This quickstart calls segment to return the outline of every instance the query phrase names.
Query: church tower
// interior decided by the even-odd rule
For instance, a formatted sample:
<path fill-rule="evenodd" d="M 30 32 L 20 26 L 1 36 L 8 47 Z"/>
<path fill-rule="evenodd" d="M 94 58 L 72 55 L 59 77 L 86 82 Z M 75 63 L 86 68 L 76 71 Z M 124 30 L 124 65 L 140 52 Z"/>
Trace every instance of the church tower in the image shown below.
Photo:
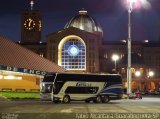
<path fill-rule="evenodd" d="M 35 1 L 31 0 L 30 5 L 30 10 L 26 10 L 22 12 L 21 28 L 21 43 L 39 43 L 41 40 L 41 32 L 42 22 L 41 13 L 38 11 L 34 10 L 34 2 Z"/>

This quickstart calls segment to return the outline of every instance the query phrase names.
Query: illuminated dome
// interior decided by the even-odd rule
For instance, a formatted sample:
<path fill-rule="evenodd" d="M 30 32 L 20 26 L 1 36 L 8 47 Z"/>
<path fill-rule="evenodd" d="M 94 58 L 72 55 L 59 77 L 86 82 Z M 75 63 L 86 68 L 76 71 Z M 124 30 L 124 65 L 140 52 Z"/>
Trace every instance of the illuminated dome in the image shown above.
<path fill-rule="evenodd" d="M 78 15 L 74 17 L 66 24 L 64 28 L 75 27 L 80 29 L 83 30 L 90 32 L 102 32 L 103 34 L 103 31 L 101 27 L 94 19 L 94 18 L 91 17 L 87 15 L 87 11 L 83 9 L 79 11 L 79 15 Z"/>

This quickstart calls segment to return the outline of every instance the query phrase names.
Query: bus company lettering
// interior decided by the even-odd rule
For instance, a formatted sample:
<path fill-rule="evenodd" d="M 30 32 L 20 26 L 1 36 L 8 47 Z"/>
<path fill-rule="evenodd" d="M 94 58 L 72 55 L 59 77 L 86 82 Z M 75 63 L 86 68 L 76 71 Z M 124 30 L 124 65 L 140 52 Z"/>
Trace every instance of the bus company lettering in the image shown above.
<path fill-rule="evenodd" d="M 91 83 L 83 82 L 77 82 L 76 86 L 79 87 L 91 87 Z"/>

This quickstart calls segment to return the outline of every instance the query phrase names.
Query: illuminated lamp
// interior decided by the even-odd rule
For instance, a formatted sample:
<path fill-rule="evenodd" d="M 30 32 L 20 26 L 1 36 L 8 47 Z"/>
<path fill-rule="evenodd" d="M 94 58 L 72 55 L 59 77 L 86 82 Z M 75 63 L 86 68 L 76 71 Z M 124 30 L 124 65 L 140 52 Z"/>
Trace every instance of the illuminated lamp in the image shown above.
<path fill-rule="evenodd" d="M 70 56 L 74 56 L 74 57 L 78 55 L 79 53 L 79 48 L 75 45 L 71 45 L 71 47 L 70 45 L 68 49 L 68 53 Z"/>
<path fill-rule="evenodd" d="M 136 77 L 140 77 L 141 76 L 141 72 L 140 71 L 136 71 L 135 74 Z"/>
<path fill-rule="evenodd" d="M 3 75 L 0 75 L 0 79 L 3 79 Z"/>

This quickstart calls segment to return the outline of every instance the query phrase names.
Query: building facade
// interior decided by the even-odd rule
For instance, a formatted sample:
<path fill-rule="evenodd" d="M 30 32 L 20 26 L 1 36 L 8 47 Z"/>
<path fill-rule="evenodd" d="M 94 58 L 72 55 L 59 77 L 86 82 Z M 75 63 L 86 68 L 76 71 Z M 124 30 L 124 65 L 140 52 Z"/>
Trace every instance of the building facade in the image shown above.
<path fill-rule="evenodd" d="M 41 36 L 42 26 L 42 16 L 40 11 L 36 10 L 34 10 L 34 1 L 31 0 L 30 5 L 30 9 L 28 10 L 24 10 L 21 15 L 21 41 L 20 41 L 17 43 L 28 49 L 38 54 L 42 57 L 47 57 L 46 54 L 46 42 L 42 42 Z"/>
<path fill-rule="evenodd" d="M 56 63 L 60 66 L 70 71 L 87 72 L 98 72 L 100 71 L 99 62 L 99 50 L 101 45 L 102 39 L 102 35 L 103 33 L 101 28 L 93 18 L 87 15 L 87 11 L 83 9 L 79 11 L 79 15 L 78 15 L 73 18 L 68 22 L 63 30 L 50 34 L 47 37 L 47 58 L 52 61 Z"/>
<path fill-rule="evenodd" d="M 132 65 L 131 64 L 132 68 L 131 67 L 132 74 L 132 88 L 133 90 L 137 90 L 137 89 L 142 91 L 147 90 L 159 90 L 160 88 L 160 73 L 159 75 L 160 69 L 159 70 L 160 66 L 160 53 L 159 55 L 160 47 L 160 42 L 156 41 L 156 42 L 151 41 L 153 42 L 146 41 L 138 42 L 132 41 L 132 56 L 131 54 L 132 61 L 131 59 Z M 103 72 L 112 72 L 114 69 L 114 62 L 111 58 L 113 54 L 115 54 L 119 55 L 120 59 L 117 62 L 117 72 L 122 75 L 124 81 L 124 85 L 127 86 L 127 42 L 123 40 L 124 41 L 120 41 L 112 42 L 114 41 L 104 43 L 101 49 L 102 49 L 101 53 L 100 54 L 100 71 Z M 138 72 L 140 72 L 140 76 L 136 76 L 137 71 Z M 150 76 L 150 72 L 154 72 L 154 75 Z"/>
<path fill-rule="evenodd" d="M 21 42 L 26 43 L 39 43 L 41 40 L 41 32 L 42 22 L 41 13 L 39 11 L 33 10 L 27 10 L 22 12 L 21 28 L 22 29 L 21 32 Z"/>

